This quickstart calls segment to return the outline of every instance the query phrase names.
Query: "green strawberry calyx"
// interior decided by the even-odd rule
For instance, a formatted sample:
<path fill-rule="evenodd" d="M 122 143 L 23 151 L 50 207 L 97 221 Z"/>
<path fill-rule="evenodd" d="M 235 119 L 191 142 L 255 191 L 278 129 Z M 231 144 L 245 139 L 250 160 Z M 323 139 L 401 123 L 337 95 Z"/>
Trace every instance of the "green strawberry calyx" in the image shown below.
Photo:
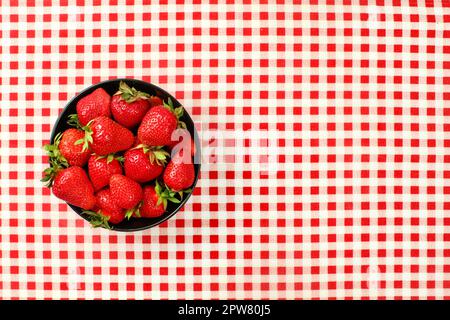
<path fill-rule="evenodd" d="M 160 185 L 158 181 L 156 179 L 155 184 L 155 191 L 158 197 L 157 206 L 163 204 L 163 207 L 165 211 L 167 208 L 168 201 L 175 203 L 179 203 L 182 201 L 176 197 L 178 193 L 169 189 L 166 185 Z M 181 198 L 182 200 L 182 195 Z"/>
<path fill-rule="evenodd" d="M 162 146 L 156 146 L 150 147 L 144 144 L 139 144 L 133 149 L 138 149 L 142 148 L 144 153 L 144 154 L 148 154 L 149 158 L 149 159 L 152 164 L 156 162 L 156 164 L 160 166 L 164 166 L 167 162 L 167 158 L 169 158 L 170 154 L 165 150 L 164 150 Z"/>
<path fill-rule="evenodd" d="M 181 106 L 180 106 L 176 108 L 174 107 L 172 99 L 169 97 L 167 101 L 167 104 L 164 100 L 163 102 L 163 106 L 170 111 L 175 115 L 178 121 L 178 128 L 186 129 L 186 124 L 185 122 L 180 120 L 180 119 L 184 114 L 184 108 Z"/>
<path fill-rule="evenodd" d="M 191 188 L 186 189 L 182 190 L 176 191 L 170 188 L 169 186 L 165 185 L 167 190 L 168 189 L 171 192 L 177 193 L 180 197 L 182 200 L 184 196 L 184 194 L 187 194 L 192 193 L 193 189 Z"/>
<path fill-rule="evenodd" d="M 146 100 L 151 96 L 147 93 L 139 91 L 133 87 L 129 87 L 124 81 L 121 81 L 119 85 L 119 90 L 114 94 L 116 95 L 120 95 L 122 99 L 128 103 L 130 103 L 134 102 L 138 100 Z"/>
<path fill-rule="evenodd" d="M 77 114 L 72 114 L 68 116 L 67 124 L 74 127 L 78 129 L 82 129 L 82 126 L 80 122 Z"/>
<path fill-rule="evenodd" d="M 80 139 L 75 142 L 75 145 L 83 144 L 82 152 L 83 152 L 89 149 L 90 144 L 93 143 L 93 138 L 92 136 L 93 132 L 90 126 L 93 122 L 96 119 L 94 119 L 85 124 L 87 125 L 80 128 L 80 129 L 84 131 L 85 135 L 84 137 Z"/>
<path fill-rule="evenodd" d="M 101 156 L 97 156 L 96 160 L 107 158 L 106 159 L 107 164 L 111 163 L 114 159 L 121 163 L 125 162 L 124 161 L 124 157 L 123 156 L 119 156 L 113 153 L 111 154 Z"/>
<path fill-rule="evenodd" d="M 50 167 L 44 170 L 44 175 L 40 182 L 46 182 L 46 186 L 50 188 L 52 185 L 57 173 L 61 170 L 69 167 L 69 163 L 61 153 L 59 149 L 59 144 L 63 133 L 59 133 L 55 136 L 53 144 L 48 144 L 44 146 L 44 150 L 46 151 L 49 158 Z"/>
<path fill-rule="evenodd" d="M 97 212 L 88 210 L 86 210 L 82 212 L 82 213 L 87 215 L 89 221 L 94 228 L 102 227 L 103 228 L 111 230 L 112 228 L 109 223 L 108 220 L 109 222 L 110 217 L 105 215 L 99 209 Z"/>
<path fill-rule="evenodd" d="M 65 167 L 61 165 L 62 164 L 55 161 L 51 160 L 50 161 L 50 167 L 46 168 L 43 172 L 43 178 L 39 181 L 44 182 L 45 182 L 45 186 L 49 188 L 51 188 L 53 184 L 54 180 L 56 176 L 59 171 L 65 168 Z"/>
<path fill-rule="evenodd" d="M 140 211 L 141 205 L 142 207 L 143 202 L 141 201 L 133 208 L 126 210 L 125 215 L 125 219 L 126 217 L 128 221 L 134 214 L 134 215 L 139 218 L 141 217 Z"/>

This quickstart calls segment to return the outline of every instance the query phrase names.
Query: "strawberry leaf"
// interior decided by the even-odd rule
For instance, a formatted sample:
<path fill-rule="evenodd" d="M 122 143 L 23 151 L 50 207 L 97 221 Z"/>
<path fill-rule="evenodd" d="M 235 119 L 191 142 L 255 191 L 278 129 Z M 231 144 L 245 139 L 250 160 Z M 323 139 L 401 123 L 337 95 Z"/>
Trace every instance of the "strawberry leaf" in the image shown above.
<path fill-rule="evenodd" d="M 173 190 L 165 184 L 165 192 L 167 193 L 167 197 L 175 197 L 176 194 L 180 196 L 182 200 L 184 194 L 192 193 L 193 188 L 183 189 L 185 190 L 175 191 Z"/>
<path fill-rule="evenodd" d="M 57 173 L 64 168 L 61 164 L 53 161 L 50 161 L 50 167 L 45 169 L 43 172 L 44 174 L 43 179 L 42 177 L 41 182 L 46 182 L 45 186 L 49 188 L 52 187 L 54 179 L 55 179 Z"/>
<path fill-rule="evenodd" d="M 154 154 L 156 158 L 156 159 L 161 160 L 165 160 L 166 158 L 166 156 L 164 152 L 159 151 L 155 151 Z"/>
<path fill-rule="evenodd" d="M 141 217 L 140 213 L 140 209 L 143 203 L 143 201 L 140 201 L 134 208 L 128 209 L 125 213 L 125 217 L 129 220 L 132 216 L 133 218 L 133 213 L 136 217 L 140 218 Z"/>
<path fill-rule="evenodd" d="M 164 150 L 162 146 L 153 147 L 143 146 L 143 149 L 144 153 L 148 153 L 149 159 L 152 164 L 156 162 L 157 165 L 163 166 L 167 162 L 167 158 L 171 156 L 170 155 L 166 150 Z"/>
<path fill-rule="evenodd" d="M 132 217 L 134 212 L 134 208 L 130 209 L 128 209 L 125 214 L 125 219 L 126 217 L 128 221 L 131 217 Z"/>
<path fill-rule="evenodd" d="M 173 203 L 180 203 L 182 199 L 181 195 L 179 200 L 177 197 L 180 193 L 170 190 L 164 183 L 163 187 L 156 179 L 155 184 L 155 192 L 157 193 L 158 199 L 156 206 L 157 205 L 158 206 L 162 204 L 165 210 L 167 209 L 168 201 L 172 202 Z"/>
<path fill-rule="evenodd" d="M 178 119 L 183 116 L 184 112 L 184 108 L 181 106 L 176 108 L 175 107 L 174 112 Z"/>
<path fill-rule="evenodd" d="M 174 108 L 172 100 L 169 96 L 168 98 L 168 105 L 173 109 Z"/>
<path fill-rule="evenodd" d="M 124 157 L 122 156 L 116 156 L 115 158 L 118 162 L 123 163 L 124 161 Z"/>
<path fill-rule="evenodd" d="M 54 179 L 59 171 L 70 166 L 67 160 L 61 153 L 59 149 L 59 144 L 63 133 L 59 133 L 55 136 L 53 144 L 44 145 L 44 149 L 49 157 L 50 167 L 44 170 L 44 175 L 41 181 L 46 183 L 45 185 L 50 188 L 53 184 Z"/>
<path fill-rule="evenodd" d="M 180 119 L 184 114 L 184 108 L 181 106 L 180 106 L 176 108 L 174 106 L 171 98 L 169 97 L 167 101 L 167 103 L 163 101 L 163 106 L 170 111 L 175 115 L 179 123 L 178 122 L 178 127 L 181 128 L 186 128 L 186 124 L 184 122 L 180 121 Z"/>
<path fill-rule="evenodd" d="M 72 114 L 68 116 L 68 119 L 67 124 L 71 126 L 78 128 L 76 129 L 81 129 L 82 127 L 79 121 L 78 116 L 77 114 Z"/>
<path fill-rule="evenodd" d="M 183 121 L 178 121 L 178 128 L 185 129 L 187 129 L 187 126 L 185 122 Z"/>
<path fill-rule="evenodd" d="M 119 90 L 114 94 L 116 95 L 120 95 L 122 99 L 126 101 L 127 103 L 131 103 L 136 101 L 139 100 L 145 100 L 149 98 L 151 96 L 147 93 L 143 92 L 137 90 L 133 87 L 130 88 L 124 81 L 121 81 L 119 85 Z"/>
<path fill-rule="evenodd" d="M 182 121 L 180 121 L 180 118 L 183 116 L 184 112 L 184 108 L 181 106 L 174 108 L 174 106 L 171 98 L 170 97 L 167 99 L 167 103 L 163 101 L 163 106 L 170 111 L 175 115 L 178 121 L 178 128 L 186 129 L 187 128 L 185 123 Z"/>
<path fill-rule="evenodd" d="M 173 102 L 171 98 L 169 97 L 168 96 L 167 103 L 164 101 L 163 102 L 163 106 L 170 111 L 176 115 L 175 112 Z"/>
<path fill-rule="evenodd" d="M 122 156 L 118 156 L 113 153 L 111 153 L 111 154 L 99 156 L 96 157 L 96 160 L 103 159 L 107 158 L 105 159 L 107 160 L 107 164 L 111 163 L 114 159 L 121 163 L 124 161 L 124 157 Z"/>
<path fill-rule="evenodd" d="M 93 143 L 93 139 L 92 135 L 93 133 L 91 128 L 90 127 L 91 124 L 93 120 L 91 120 L 87 125 L 81 128 L 84 131 L 85 135 L 82 139 L 77 140 L 75 143 L 75 145 L 83 144 L 82 152 L 83 150 L 83 152 L 89 149 L 90 144 Z"/>
<path fill-rule="evenodd" d="M 158 197 L 161 193 L 161 187 L 157 180 L 155 182 L 155 191 L 158 195 Z"/>
<path fill-rule="evenodd" d="M 87 215 L 89 221 L 94 228 L 103 227 L 103 228 L 111 230 L 112 228 L 109 224 L 108 220 L 109 222 L 110 217 L 102 214 L 101 210 L 97 211 L 97 212 L 86 210 L 82 213 Z"/>

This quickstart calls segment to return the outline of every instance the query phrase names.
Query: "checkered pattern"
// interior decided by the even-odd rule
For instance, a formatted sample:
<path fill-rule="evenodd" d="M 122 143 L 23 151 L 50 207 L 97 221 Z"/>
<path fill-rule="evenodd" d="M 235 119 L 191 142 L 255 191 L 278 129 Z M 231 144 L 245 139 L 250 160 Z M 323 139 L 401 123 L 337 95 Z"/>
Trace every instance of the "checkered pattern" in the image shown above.
<path fill-rule="evenodd" d="M 76 299 L 209 298 L 332 299 L 450 299 L 450 1 L 282 0 L 200 2 L 111 0 L 108 7 L 101 0 L 22 1 L 1 1 L 0 61 L 1 133 L 0 297 L 6 299 Z M 49 141 L 51 128 L 64 104 L 77 92 L 96 82 L 117 77 L 139 78 L 161 86 L 176 96 L 185 106 L 197 124 L 222 136 L 229 156 L 210 161 L 204 157 L 200 182 L 184 210 L 159 227 L 129 235 L 91 228 L 38 182 L 47 160 L 40 147 Z M 275 169 L 265 174 L 246 157 L 242 162 L 229 160 L 236 141 L 244 139 L 231 133 L 261 131 L 274 140 Z M 205 151 L 212 149 L 208 141 L 203 141 Z"/>

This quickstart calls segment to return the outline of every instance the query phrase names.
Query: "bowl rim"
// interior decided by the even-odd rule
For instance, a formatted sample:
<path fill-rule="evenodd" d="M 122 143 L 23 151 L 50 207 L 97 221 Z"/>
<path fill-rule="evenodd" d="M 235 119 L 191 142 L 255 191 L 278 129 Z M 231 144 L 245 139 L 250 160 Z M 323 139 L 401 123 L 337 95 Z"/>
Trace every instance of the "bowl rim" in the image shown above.
<path fill-rule="evenodd" d="M 130 78 L 116 78 L 106 80 L 93 84 L 79 92 L 68 101 L 61 111 L 53 125 L 53 127 L 50 138 L 50 143 L 53 143 L 55 137 L 59 132 L 56 131 L 58 125 L 63 119 L 63 115 L 68 108 L 82 95 L 97 88 L 101 88 L 105 84 L 123 81 L 131 81 L 141 83 L 142 85 L 154 87 L 156 89 L 167 95 L 175 102 L 182 106 L 194 125 L 193 126 L 194 140 L 197 154 L 199 159 L 201 159 L 201 145 L 199 144 L 198 133 L 195 126 L 195 122 L 181 103 L 170 93 L 156 85 L 155 84 L 138 79 Z M 135 228 L 118 228 L 114 226 L 112 229 L 107 229 L 108 231 L 125 232 L 136 232 L 146 230 L 157 226 L 170 219 L 183 208 L 185 204 L 191 196 L 197 184 L 201 170 L 201 160 L 200 162 L 194 164 L 199 167 L 195 171 L 195 177 L 192 186 L 192 192 L 188 193 L 183 199 L 173 212 L 164 216 L 164 217 L 144 226 Z M 64 201 L 74 212 L 84 220 L 88 221 L 83 213 L 76 212 L 79 207 L 77 207 Z"/>

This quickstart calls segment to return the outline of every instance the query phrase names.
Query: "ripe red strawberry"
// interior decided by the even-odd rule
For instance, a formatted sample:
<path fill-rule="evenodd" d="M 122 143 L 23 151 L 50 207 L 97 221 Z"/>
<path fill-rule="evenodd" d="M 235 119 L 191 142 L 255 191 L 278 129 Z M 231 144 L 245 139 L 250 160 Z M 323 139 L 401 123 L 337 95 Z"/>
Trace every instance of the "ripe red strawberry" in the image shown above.
<path fill-rule="evenodd" d="M 93 186 L 84 170 L 81 167 L 73 166 L 68 168 L 60 170 L 55 174 L 54 178 L 50 178 L 50 185 L 53 184 L 52 191 L 55 196 L 67 202 L 68 203 L 87 210 L 92 209 L 96 203 Z"/>
<path fill-rule="evenodd" d="M 122 174 L 122 168 L 120 162 L 122 160 L 124 160 L 120 157 L 115 157 L 111 154 L 107 156 L 98 156 L 94 154 L 90 157 L 88 164 L 88 170 L 90 179 L 96 192 L 109 184 L 110 177 L 114 174 Z"/>
<path fill-rule="evenodd" d="M 114 119 L 120 124 L 128 128 L 132 128 L 138 125 L 142 120 L 148 110 L 151 106 L 149 100 L 150 95 L 146 93 L 139 91 L 134 88 L 130 88 L 124 81 L 121 81 L 119 87 L 119 91 L 113 96 L 110 107 Z"/>
<path fill-rule="evenodd" d="M 158 203 L 159 196 L 155 190 L 155 186 L 146 186 L 144 189 L 144 195 L 142 204 L 140 208 L 140 216 L 146 218 L 151 218 L 161 216 L 165 211 L 164 205 L 160 200 Z"/>
<path fill-rule="evenodd" d="M 66 159 L 70 166 L 78 166 L 83 167 L 87 162 L 90 156 L 90 150 L 83 150 L 82 145 L 76 145 L 75 142 L 84 137 L 84 131 L 72 128 L 67 130 L 63 133 L 58 147 L 62 155 Z"/>
<path fill-rule="evenodd" d="M 85 138 L 77 141 L 77 143 L 83 143 L 83 148 L 86 149 L 90 147 L 92 151 L 98 155 L 106 155 L 129 149 L 134 144 L 134 137 L 132 132 L 109 118 L 104 116 L 96 118 L 86 126 L 82 128 L 85 132 Z"/>
<path fill-rule="evenodd" d="M 163 101 L 157 96 L 151 96 L 150 95 L 149 100 L 151 106 L 156 106 L 163 105 Z"/>
<path fill-rule="evenodd" d="M 189 188 L 193 184 L 195 177 L 194 166 L 191 157 L 189 157 L 188 161 L 184 161 L 182 154 L 178 153 L 171 159 L 166 168 L 163 175 L 163 179 L 166 185 L 174 191 L 181 191 Z"/>
<path fill-rule="evenodd" d="M 125 217 L 125 213 L 123 209 L 118 206 L 115 201 L 109 188 L 98 191 L 96 195 L 97 205 L 100 209 L 101 212 L 104 216 L 109 217 L 108 222 L 115 224 L 120 223 Z"/>
<path fill-rule="evenodd" d="M 163 171 L 166 159 L 169 155 L 164 149 L 156 149 L 151 150 L 147 147 L 143 145 L 139 145 L 134 149 L 128 150 L 124 156 L 124 167 L 126 176 L 140 183 L 144 183 L 152 180 L 158 177 Z"/>
<path fill-rule="evenodd" d="M 142 203 L 139 209 L 139 213 L 141 217 L 148 218 L 158 217 L 164 213 L 167 207 L 168 200 L 175 203 L 181 203 L 176 197 L 176 192 L 171 191 L 165 188 L 160 186 L 158 182 L 156 181 L 154 186 L 147 186 L 143 189 L 144 194 Z"/>
<path fill-rule="evenodd" d="M 150 218 L 157 217 L 161 215 L 165 212 L 164 206 L 162 202 L 158 203 L 159 197 L 155 190 L 155 186 L 146 186 L 143 191 L 144 193 L 143 200 L 142 204 L 140 208 L 140 216 L 146 218 Z"/>
<path fill-rule="evenodd" d="M 80 130 L 76 129 L 68 129 L 62 133 L 58 133 L 55 138 L 53 144 L 49 144 L 44 146 L 44 148 L 49 156 L 52 163 L 57 163 L 63 167 L 74 166 L 84 166 L 89 158 L 90 152 L 89 150 L 83 150 L 83 146 L 75 144 L 80 138 L 84 137 L 84 132 Z"/>
<path fill-rule="evenodd" d="M 120 207 L 126 209 L 131 209 L 135 207 L 142 199 L 143 194 L 141 186 L 133 180 L 125 176 L 119 174 L 111 175 L 110 182 L 110 190 L 116 204 Z"/>
<path fill-rule="evenodd" d="M 154 106 L 148 111 L 142 120 L 141 124 L 138 129 L 138 136 L 141 142 L 149 146 L 165 146 L 171 144 L 171 136 L 174 130 L 179 126 L 185 128 L 186 126 L 183 122 L 177 120 L 183 115 L 183 107 L 174 108 L 170 98 L 167 105 L 164 102 L 164 106 Z"/>
<path fill-rule="evenodd" d="M 99 88 L 95 90 L 95 91 L 79 100 L 76 106 L 79 121 L 82 126 L 86 126 L 88 122 L 97 117 L 102 116 L 111 117 L 110 104 L 111 98 L 107 92 L 103 88 Z"/>

